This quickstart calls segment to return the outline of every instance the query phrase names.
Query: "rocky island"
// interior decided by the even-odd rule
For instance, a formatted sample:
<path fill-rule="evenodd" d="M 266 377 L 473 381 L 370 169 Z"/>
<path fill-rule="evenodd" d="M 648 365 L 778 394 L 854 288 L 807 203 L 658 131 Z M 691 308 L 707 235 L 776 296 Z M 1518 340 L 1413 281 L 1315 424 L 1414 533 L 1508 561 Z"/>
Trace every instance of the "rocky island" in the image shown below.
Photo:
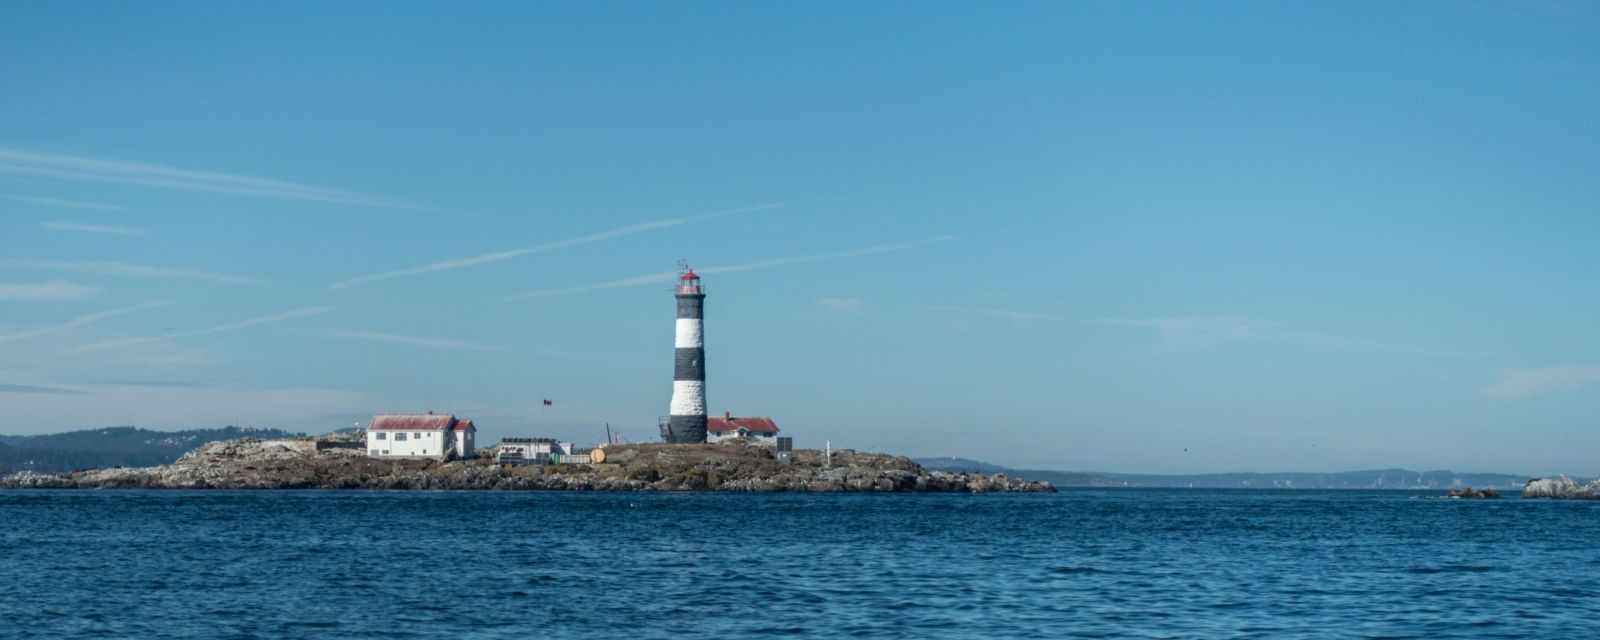
<path fill-rule="evenodd" d="M 817 450 L 796 450 L 790 463 L 779 462 L 769 448 L 735 444 L 699 445 L 638 444 L 607 446 L 603 463 L 502 466 L 483 456 L 462 460 L 383 460 L 368 457 L 364 449 L 346 447 L 323 440 L 242 438 L 205 444 L 165 466 L 96 469 L 57 474 L 24 471 L 0 478 L 0 488 L 301 489 L 697 491 L 758 492 L 1054 492 L 1049 482 L 1035 482 L 994 474 L 929 471 L 905 457 L 836 449 L 828 459 Z"/>
<path fill-rule="evenodd" d="M 1447 492 L 1447 497 L 1454 498 L 1477 499 L 1497 499 L 1501 497 L 1498 491 L 1491 488 L 1475 489 L 1470 486 L 1452 489 Z"/>

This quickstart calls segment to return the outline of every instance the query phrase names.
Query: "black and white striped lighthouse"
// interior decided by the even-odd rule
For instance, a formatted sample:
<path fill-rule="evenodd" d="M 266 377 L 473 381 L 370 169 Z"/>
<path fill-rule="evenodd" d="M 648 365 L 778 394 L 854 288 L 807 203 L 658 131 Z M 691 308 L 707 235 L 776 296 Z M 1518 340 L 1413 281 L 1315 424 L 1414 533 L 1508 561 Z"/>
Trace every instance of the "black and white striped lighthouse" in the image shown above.
<path fill-rule="evenodd" d="M 703 330 L 703 305 L 705 296 L 699 276 L 686 266 L 676 286 L 675 369 L 669 419 L 663 430 L 664 439 L 670 443 L 702 443 L 706 442 L 707 426 Z"/>

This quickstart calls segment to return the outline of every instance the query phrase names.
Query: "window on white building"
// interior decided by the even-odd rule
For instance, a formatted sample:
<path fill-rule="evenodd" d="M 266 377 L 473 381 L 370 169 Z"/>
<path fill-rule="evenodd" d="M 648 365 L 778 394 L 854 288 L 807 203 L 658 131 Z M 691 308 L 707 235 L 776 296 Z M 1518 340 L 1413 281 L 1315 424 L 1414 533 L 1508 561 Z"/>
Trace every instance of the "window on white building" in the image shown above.
<path fill-rule="evenodd" d="M 402 432 L 395 434 L 395 441 L 407 441 L 407 434 Z"/>
<path fill-rule="evenodd" d="M 385 433 L 379 432 L 375 434 L 375 440 L 385 440 L 388 434 Z"/>

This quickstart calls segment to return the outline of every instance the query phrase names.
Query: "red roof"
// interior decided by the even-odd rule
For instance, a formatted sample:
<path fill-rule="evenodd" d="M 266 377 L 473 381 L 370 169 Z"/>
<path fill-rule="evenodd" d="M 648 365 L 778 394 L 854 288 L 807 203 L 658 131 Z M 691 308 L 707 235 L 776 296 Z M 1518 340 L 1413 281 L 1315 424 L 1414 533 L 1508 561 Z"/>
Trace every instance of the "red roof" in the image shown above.
<path fill-rule="evenodd" d="M 453 430 L 458 431 L 476 431 L 476 428 L 474 424 L 471 420 L 461 420 L 454 425 Z"/>
<path fill-rule="evenodd" d="M 709 432 L 734 432 L 741 428 L 753 433 L 775 434 L 779 432 L 779 428 L 770 417 L 707 417 L 707 428 Z"/>
<path fill-rule="evenodd" d="M 373 431 L 436 431 L 449 430 L 456 427 L 458 420 L 452 415 L 446 415 L 425 414 L 423 415 L 379 415 L 374 417 L 369 425 L 368 430 Z"/>
<path fill-rule="evenodd" d="M 699 276 L 692 271 L 693 270 L 688 270 L 679 278 L 685 281 L 699 279 Z"/>

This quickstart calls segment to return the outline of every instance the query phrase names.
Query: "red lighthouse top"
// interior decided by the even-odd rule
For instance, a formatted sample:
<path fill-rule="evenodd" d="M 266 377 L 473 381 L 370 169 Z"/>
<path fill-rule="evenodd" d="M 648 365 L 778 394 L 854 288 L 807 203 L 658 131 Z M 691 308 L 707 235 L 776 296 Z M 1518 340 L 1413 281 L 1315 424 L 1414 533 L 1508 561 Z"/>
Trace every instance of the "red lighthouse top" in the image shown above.
<path fill-rule="evenodd" d="M 690 268 L 684 263 L 676 291 L 678 295 L 699 295 L 703 294 L 700 277 Z"/>

